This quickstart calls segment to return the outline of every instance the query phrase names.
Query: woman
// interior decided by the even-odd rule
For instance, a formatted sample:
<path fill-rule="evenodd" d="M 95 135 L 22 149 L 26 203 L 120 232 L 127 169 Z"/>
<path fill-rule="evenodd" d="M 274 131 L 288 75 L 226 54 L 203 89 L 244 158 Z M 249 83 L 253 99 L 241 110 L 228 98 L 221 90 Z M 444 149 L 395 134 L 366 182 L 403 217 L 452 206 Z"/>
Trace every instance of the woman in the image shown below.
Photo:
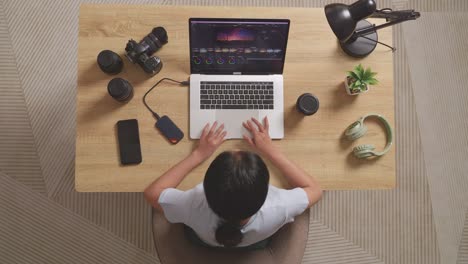
<path fill-rule="evenodd" d="M 146 188 L 145 197 L 150 204 L 164 214 L 170 223 L 183 223 L 190 228 L 194 239 L 207 246 L 216 247 L 244 247 L 257 248 L 266 246 L 265 241 L 285 224 L 294 221 L 294 217 L 313 205 L 321 198 L 322 192 L 317 182 L 308 174 L 292 162 L 273 145 L 268 132 L 269 126 L 267 117 L 263 124 L 253 118 L 242 125 L 250 132 L 252 137 L 244 135 L 244 140 L 257 152 L 269 160 L 284 176 L 293 189 L 288 190 L 282 189 L 269 185 L 269 172 L 263 160 L 255 153 L 243 151 L 222 152 L 209 166 L 203 183 L 188 191 L 182 191 L 174 189 L 186 176 L 189 172 L 211 156 L 222 143 L 226 134 L 223 125 L 217 127 L 216 121 L 211 127 L 207 124 L 202 133 L 199 144 L 195 150 L 187 157 L 162 175 Z"/>

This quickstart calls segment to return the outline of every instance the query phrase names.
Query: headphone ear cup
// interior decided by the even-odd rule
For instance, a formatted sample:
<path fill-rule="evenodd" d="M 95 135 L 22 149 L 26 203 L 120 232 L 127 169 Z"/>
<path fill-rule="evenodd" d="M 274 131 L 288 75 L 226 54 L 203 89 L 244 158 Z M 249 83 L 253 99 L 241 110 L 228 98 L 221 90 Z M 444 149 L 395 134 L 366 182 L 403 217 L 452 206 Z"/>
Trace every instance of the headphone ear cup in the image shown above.
<path fill-rule="evenodd" d="M 355 140 L 361 137 L 366 134 L 367 130 L 367 127 L 362 122 L 358 121 L 356 121 L 349 126 L 345 132 L 346 137 L 350 140 Z"/>
<path fill-rule="evenodd" d="M 353 153 L 356 157 L 361 159 L 370 157 L 375 156 L 373 152 L 375 149 L 376 148 L 372 145 L 368 144 L 362 144 L 364 145 L 360 145 L 353 148 Z"/>

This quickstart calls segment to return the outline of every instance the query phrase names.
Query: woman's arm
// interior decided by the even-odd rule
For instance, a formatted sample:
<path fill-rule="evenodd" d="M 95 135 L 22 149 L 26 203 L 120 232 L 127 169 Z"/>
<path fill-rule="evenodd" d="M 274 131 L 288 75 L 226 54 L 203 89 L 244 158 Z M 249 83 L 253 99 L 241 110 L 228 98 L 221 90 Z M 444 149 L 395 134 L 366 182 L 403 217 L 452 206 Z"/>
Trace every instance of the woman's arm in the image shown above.
<path fill-rule="evenodd" d="M 307 194 L 309 201 L 309 208 L 318 201 L 319 201 L 322 195 L 322 191 L 318 183 L 314 178 L 288 159 L 283 153 L 276 148 L 274 146 L 269 135 L 269 126 L 268 119 L 265 117 L 263 126 L 258 120 L 253 118 L 245 123 L 243 123 L 244 127 L 253 135 L 252 139 L 244 134 L 244 139 L 256 150 L 271 161 L 282 173 L 292 187 L 300 187 L 304 189 Z"/>
<path fill-rule="evenodd" d="M 158 202 L 160 194 L 167 188 L 174 188 L 178 186 L 187 175 L 191 171 L 204 161 L 209 158 L 222 143 L 226 134 L 224 130 L 224 125 L 222 125 L 217 128 L 217 121 L 210 127 L 208 123 L 204 128 L 197 148 L 185 158 L 151 183 L 145 190 L 144 192 L 146 200 L 155 208 L 162 212 L 162 209 Z"/>

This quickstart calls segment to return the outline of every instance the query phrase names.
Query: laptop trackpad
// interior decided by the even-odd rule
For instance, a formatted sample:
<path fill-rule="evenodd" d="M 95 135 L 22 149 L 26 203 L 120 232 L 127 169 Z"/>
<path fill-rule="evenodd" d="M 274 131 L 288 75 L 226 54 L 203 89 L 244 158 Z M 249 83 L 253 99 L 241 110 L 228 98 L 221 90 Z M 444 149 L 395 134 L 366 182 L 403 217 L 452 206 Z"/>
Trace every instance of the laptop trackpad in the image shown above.
<path fill-rule="evenodd" d="M 220 124 L 224 124 L 225 128 L 227 132 L 226 139 L 235 138 L 242 138 L 244 133 L 245 134 L 249 135 L 249 132 L 242 126 L 242 122 L 246 122 L 246 121 L 251 119 L 252 117 L 258 119 L 259 117 L 259 111 L 255 110 L 226 110 L 224 111 L 216 111 L 216 120 Z"/>

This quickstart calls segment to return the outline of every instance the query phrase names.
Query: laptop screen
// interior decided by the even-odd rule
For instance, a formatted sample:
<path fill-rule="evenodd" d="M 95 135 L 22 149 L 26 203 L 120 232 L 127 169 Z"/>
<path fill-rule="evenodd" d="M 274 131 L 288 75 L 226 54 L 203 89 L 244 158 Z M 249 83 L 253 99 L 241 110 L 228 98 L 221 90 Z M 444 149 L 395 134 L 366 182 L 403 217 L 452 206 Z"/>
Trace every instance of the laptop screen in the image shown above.
<path fill-rule="evenodd" d="M 190 43 L 191 73 L 216 74 L 282 74 L 284 65 L 287 42 L 290 22 L 286 19 L 213 19 L 191 18 L 189 21 Z"/>

